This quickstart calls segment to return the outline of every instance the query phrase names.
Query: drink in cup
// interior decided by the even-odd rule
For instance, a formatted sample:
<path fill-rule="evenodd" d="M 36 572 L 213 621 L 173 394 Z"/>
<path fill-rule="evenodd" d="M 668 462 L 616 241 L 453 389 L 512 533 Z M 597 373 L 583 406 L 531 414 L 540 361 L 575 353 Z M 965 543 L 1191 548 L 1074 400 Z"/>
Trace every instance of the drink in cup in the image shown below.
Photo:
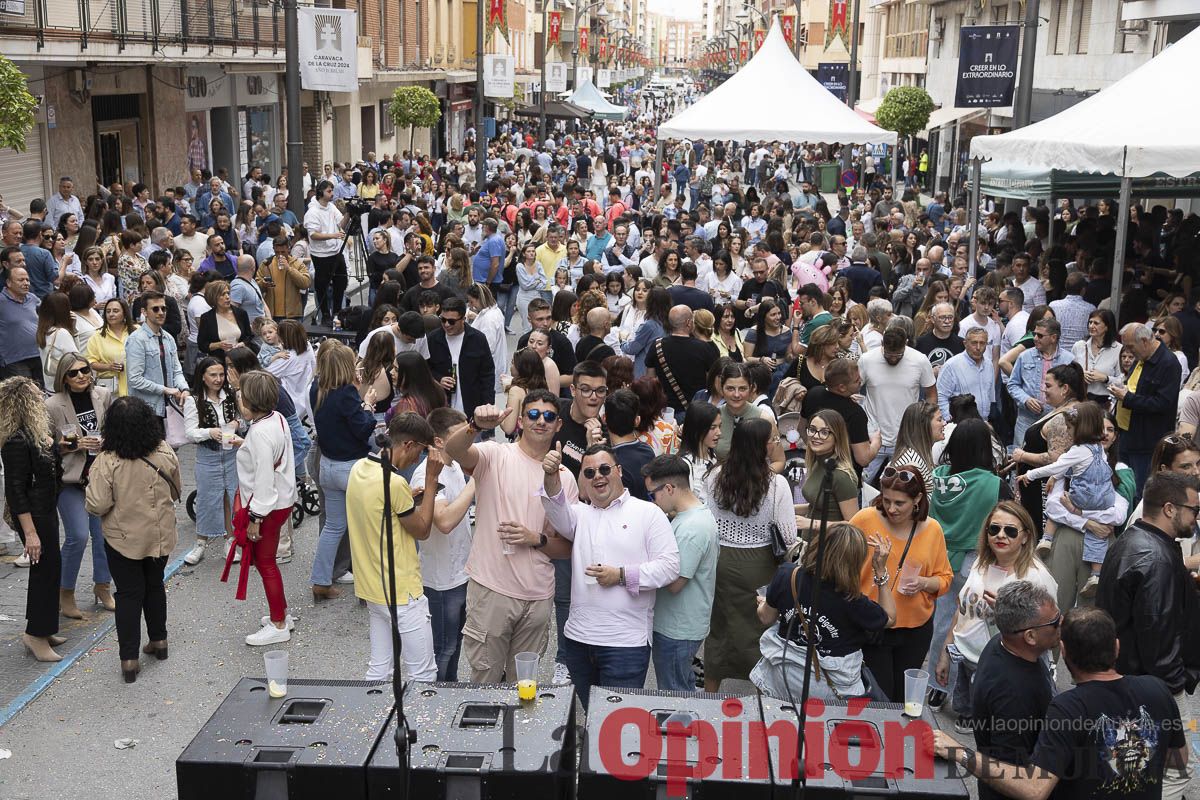
<path fill-rule="evenodd" d="M 539 665 L 539 655 L 532 652 L 522 652 L 515 656 L 518 696 L 521 701 L 531 701 L 535 699 L 537 690 L 537 677 Z"/>
<path fill-rule="evenodd" d="M 904 702 L 904 715 L 913 718 L 920 717 L 923 711 L 923 705 L 929 679 L 929 672 L 919 669 L 909 669 L 905 671 Z"/>
<path fill-rule="evenodd" d="M 264 660 L 267 679 L 269 697 L 278 699 L 287 695 L 288 667 L 289 655 L 287 651 L 277 650 L 264 653 Z"/>

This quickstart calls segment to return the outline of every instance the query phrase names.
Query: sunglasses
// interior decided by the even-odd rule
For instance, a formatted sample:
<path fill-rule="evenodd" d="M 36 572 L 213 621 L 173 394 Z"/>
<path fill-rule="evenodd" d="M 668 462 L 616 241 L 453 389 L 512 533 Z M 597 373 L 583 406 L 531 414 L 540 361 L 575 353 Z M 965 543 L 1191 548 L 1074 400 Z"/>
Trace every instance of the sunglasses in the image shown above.
<path fill-rule="evenodd" d="M 440 319 L 442 325 L 449 326 L 457 324 L 465 318 L 450 318 L 442 316 L 438 319 Z"/>
<path fill-rule="evenodd" d="M 582 469 L 581 473 L 585 478 L 590 480 L 595 478 L 597 473 L 603 477 L 608 477 L 614 469 L 613 465 L 607 464 L 603 464 L 596 468 L 590 467 Z"/>
<path fill-rule="evenodd" d="M 647 489 L 647 495 L 650 501 L 654 501 L 657 493 L 672 486 L 668 483 L 664 483 L 652 489 Z"/>
<path fill-rule="evenodd" d="M 91 371 L 90 365 L 74 369 L 70 369 L 64 374 L 69 378 L 73 378 L 82 375 L 90 375 Z"/>
<path fill-rule="evenodd" d="M 1033 630 L 1045 627 L 1050 627 L 1059 628 L 1063 620 L 1063 616 L 1060 612 L 1055 618 L 1050 621 L 1018 630 L 1017 633 Z"/>
<path fill-rule="evenodd" d="M 885 468 L 881 474 L 881 482 L 886 482 L 890 485 L 898 482 L 902 484 L 911 484 L 919 482 L 924 487 L 924 479 L 917 473 L 908 469 L 898 469 L 889 466 Z"/>
<path fill-rule="evenodd" d="M 535 422 L 543 418 L 546 423 L 554 423 L 560 415 L 555 411 L 536 409 L 530 409 L 526 411 L 526 416 L 530 421 Z"/>
<path fill-rule="evenodd" d="M 995 537 L 1003 533 L 1007 538 L 1015 540 L 1019 535 L 1021 531 L 1017 526 L 1008 524 L 1004 525 L 993 523 L 989 523 L 988 528 L 988 533 L 989 537 Z"/>

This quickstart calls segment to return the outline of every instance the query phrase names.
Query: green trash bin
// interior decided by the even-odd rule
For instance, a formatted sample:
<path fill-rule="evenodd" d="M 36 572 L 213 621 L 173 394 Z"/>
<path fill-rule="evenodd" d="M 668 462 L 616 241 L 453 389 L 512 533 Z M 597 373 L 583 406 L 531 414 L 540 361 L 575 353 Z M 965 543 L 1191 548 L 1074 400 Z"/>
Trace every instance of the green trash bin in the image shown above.
<path fill-rule="evenodd" d="M 837 193 L 839 184 L 839 162 L 828 162 L 817 165 L 817 178 L 819 191 L 826 193 Z"/>

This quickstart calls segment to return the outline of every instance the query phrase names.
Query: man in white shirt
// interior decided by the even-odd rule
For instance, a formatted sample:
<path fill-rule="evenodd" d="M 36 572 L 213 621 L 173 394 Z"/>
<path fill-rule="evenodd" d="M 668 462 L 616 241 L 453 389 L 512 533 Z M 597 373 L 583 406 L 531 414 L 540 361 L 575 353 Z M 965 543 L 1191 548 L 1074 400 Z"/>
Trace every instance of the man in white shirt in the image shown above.
<path fill-rule="evenodd" d="M 339 210 L 333 202 L 334 187 L 331 181 L 323 180 L 317 184 L 317 195 L 305 213 L 304 225 L 309 235 L 309 248 L 315 275 L 314 288 L 319 316 L 325 326 L 332 327 L 333 317 L 341 308 L 345 290 L 348 284 L 347 266 L 344 257 L 339 252 L 346 235 L 345 230 L 350 218 Z M 327 294 L 332 283 L 333 301 L 331 308 Z"/>
<path fill-rule="evenodd" d="M 586 710 L 591 686 L 643 688 L 650 661 L 656 589 L 669 585 L 679 577 L 679 553 L 675 536 L 665 514 L 655 504 L 633 498 L 625 487 L 619 466 L 608 444 L 594 444 L 584 452 L 580 476 L 591 505 L 570 501 L 561 484 L 561 443 L 543 457 L 544 482 L 542 503 L 548 524 L 561 536 L 573 542 L 571 558 L 572 570 L 571 611 L 564 630 L 563 652 L 571 679 Z"/>
<path fill-rule="evenodd" d="M 1024 254 L 1018 254 L 1013 257 L 1011 268 L 1012 284 L 1017 288 L 1022 290 L 1024 298 L 1023 305 L 1023 310 L 1029 312 L 1039 305 L 1045 305 L 1047 301 L 1045 289 L 1040 280 L 1030 274 L 1030 258 Z"/>
<path fill-rule="evenodd" d="M 425 336 L 426 332 L 423 319 L 417 311 L 407 311 L 402 313 L 396 323 L 382 326 L 371 331 L 360 344 L 358 354 L 360 358 L 365 357 L 366 351 L 370 342 L 378 333 L 387 332 L 393 336 L 396 354 L 411 351 L 417 351 L 424 359 L 429 360 L 429 352 Z"/>
<path fill-rule="evenodd" d="M 466 248 L 471 256 L 480 247 L 484 237 L 484 232 L 480 217 L 480 211 L 478 207 L 473 206 L 468 209 L 467 217 L 467 221 L 464 227 L 463 241 Z"/>
<path fill-rule="evenodd" d="M 1008 320 L 1001 338 L 1001 354 L 1006 354 L 1025 333 L 1029 312 L 1023 309 L 1024 299 L 1023 291 L 1016 287 L 1009 287 L 1000 295 L 999 308 L 1000 315 Z"/>
<path fill-rule="evenodd" d="M 867 468 L 863 479 L 873 479 L 881 467 L 887 463 L 893 453 L 901 419 L 906 408 L 914 402 L 922 399 L 937 404 L 936 380 L 927 356 L 908 345 L 906 332 L 898 327 L 891 327 L 884 332 L 881 346 L 864 354 L 859 361 L 862 390 L 866 397 L 865 406 L 871 429 L 880 431 L 882 444 L 877 454 Z"/>
<path fill-rule="evenodd" d="M 46 222 L 52 227 L 57 227 L 59 221 L 63 215 L 70 213 L 75 214 L 78 222 L 82 225 L 83 221 L 83 211 L 79 199 L 73 193 L 74 184 L 72 178 L 68 176 L 62 176 L 59 183 L 59 193 L 50 197 L 47 203 L 47 211 Z"/>

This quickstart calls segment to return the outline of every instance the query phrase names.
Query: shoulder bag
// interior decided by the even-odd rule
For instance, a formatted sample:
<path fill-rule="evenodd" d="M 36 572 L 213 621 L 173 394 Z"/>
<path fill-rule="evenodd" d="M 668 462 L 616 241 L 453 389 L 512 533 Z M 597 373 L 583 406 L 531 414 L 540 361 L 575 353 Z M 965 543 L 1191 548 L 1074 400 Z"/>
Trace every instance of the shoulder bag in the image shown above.
<path fill-rule="evenodd" d="M 664 374 L 672 391 L 685 409 L 688 407 L 690 398 L 686 398 L 674 375 L 664 354 L 662 343 L 663 339 L 659 338 L 655 343 L 655 354 L 658 361 L 662 366 Z"/>

